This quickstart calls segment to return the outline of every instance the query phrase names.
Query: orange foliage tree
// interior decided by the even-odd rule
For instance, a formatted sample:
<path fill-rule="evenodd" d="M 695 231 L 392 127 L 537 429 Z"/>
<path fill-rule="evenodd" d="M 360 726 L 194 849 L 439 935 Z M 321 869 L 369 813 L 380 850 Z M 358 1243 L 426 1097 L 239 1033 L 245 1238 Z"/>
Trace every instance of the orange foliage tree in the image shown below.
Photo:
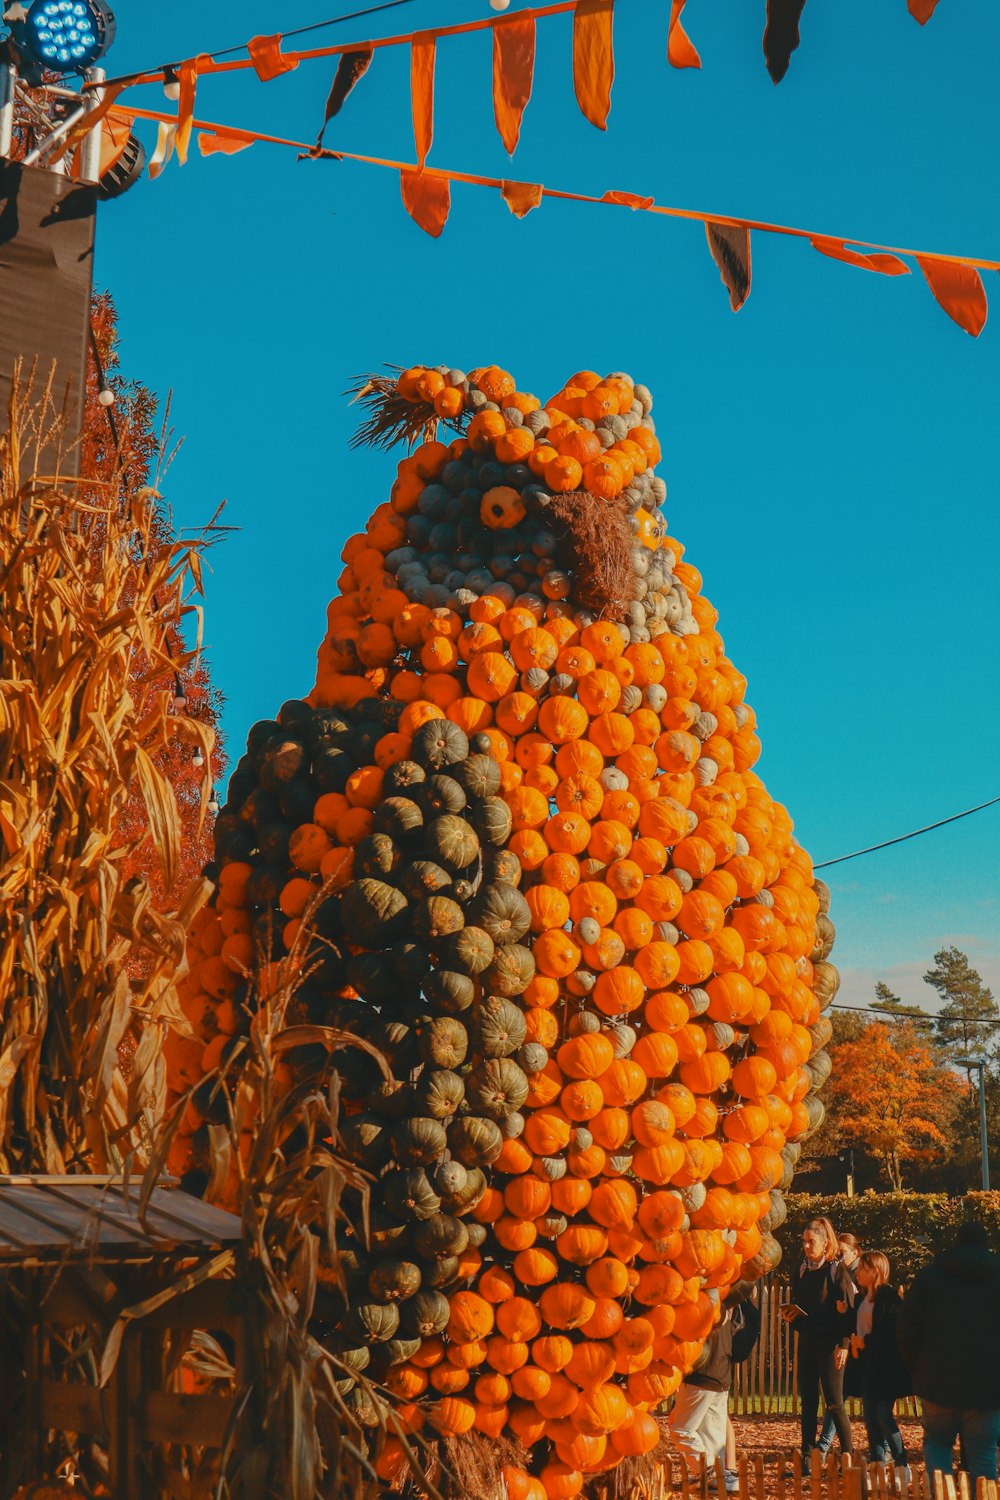
<path fill-rule="evenodd" d="M 855 1039 L 843 1042 L 836 1050 L 836 1065 L 824 1093 L 834 1146 L 857 1146 L 879 1159 L 892 1190 L 901 1192 L 903 1164 L 909 1162 L 930 1162 L 944 1155 L 955 1107 L 955 1075 L 941 1065 L 926 1039 L 912 1022 L 888 1024 L 880 1022 L 866 1026 Z"/>
<path fill-rule="evenodd" d="M 168 888 L 150 832 L 144 805 L 137 792 L 129 799 L 119 823 L 119 845 L 131 846 L 126 863 L 127 874 L 143 877 L 149 884 L 154 904 L 162 911 L 176 905 L 179 895 L 213 857 L 211 816 L 206 816 L 209 786 L 220 783 L 226 764 L 219 723 L 223 700 L 203 656 L 190 665 L 178 665 L 173 688 L 185 701 L 185 714 L 214 728 L 216 739 L 209 769 L 197 763 L 191 746 L 172 739 L 159 750 L 157 764 L 172 786 L 182 824 L 178 870 Z M 160 432 L 156 431 L 157 400 L 143 383 L 125 378 L 119 369 L 117 313 L 111 295 L 105 292 L 95 295 L 92 307 L 93 341 L 89 350 L 85 415 L 81 444 L 81 473 L 83 478 L 108 483 L 119 465 L 134 486 L 155 483 L 157 466 L 167 437 L 166 416 Z M 180 664 L 191 647 L 183 639 L 178 621 L 168 630 L 167 653 Z M 172 523 L 165 507 L 157 513 L 153 536 L 166 548 L 172 538 Z M 110 409 L 99 402 L 102 370 L 116 397 Z M 139 656 L 134 667 L 137 678 L 146 668 Z"/>

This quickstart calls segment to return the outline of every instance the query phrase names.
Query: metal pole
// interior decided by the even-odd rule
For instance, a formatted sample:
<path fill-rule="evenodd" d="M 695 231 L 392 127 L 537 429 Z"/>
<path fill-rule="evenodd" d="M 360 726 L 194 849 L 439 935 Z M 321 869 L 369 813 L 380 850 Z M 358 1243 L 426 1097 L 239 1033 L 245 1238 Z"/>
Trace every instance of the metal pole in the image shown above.
<path fill-rule="evenodd" d="M 102 127 L 99 123 L 87 135 L 82 145 L 80 159 L 80 179 L 85 182 L 97 182 L 100 176 L 100 167 L 102 132 Z M 106 78 L 105 69 L 98 67 L 91 67 L 87 73 L 87 81 L 94 84 L 103 83 Z M 88 90 L 92 109 L 96 109 L 101 103 L 105 92 L 101 87 Z"/>
<path fill-rule="evenodd" d="M 986 1102 L 985 1073 L 985 1061 L 980 1061 L 978 1065 L 979 1073 L 981 1147 L 982 1169 L 982 1181 L 983 1191 L 990 1191 L 990 1181 Z"/>
<path fill-rule="evenodd" d="M 12 148 L 13 136 L 15 87 L 17 76 L 14 66 L 8 62 L 0 62 L 0 159 L 9 158 Z"/>

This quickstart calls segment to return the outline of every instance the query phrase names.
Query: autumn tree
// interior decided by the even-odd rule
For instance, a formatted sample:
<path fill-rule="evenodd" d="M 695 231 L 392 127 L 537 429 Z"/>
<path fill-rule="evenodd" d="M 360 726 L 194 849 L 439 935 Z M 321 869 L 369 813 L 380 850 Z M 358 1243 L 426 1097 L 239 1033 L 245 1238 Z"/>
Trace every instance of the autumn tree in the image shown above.
<path fill-rule="evenodd" d="M 173 882 L 168 886 L 149 830 L 144 806 L 137 793 L 130 798 L 119 820 L 119 845 L 133 845 L 127 861 L 127 871 L 148 881 L 155 906 L 167 910 L 213 856 L 209 802 L 212 786 L 220 783 L 226 763 L 219 727 L 223 698 L 202 655 L 188 667 L 180 665 L 191 648 L 182 635 L 179 620 L 167 627 L 167 656 L 179 665 L 163 683 L 184 706 L 185 714 L 214 728 L 216 739 L 210 767 L 205 767 L 200 751 L 171 737 L 159 750 L 157 764 L 172 787 L 182 822 L 181 856 Z M 110 294 L 96 294 L 92 308 L 94 343 L 89 350 L 84 423 L 81 442 L 81 477 L 108 485 L 118 469 L 126 476 L 129 488 L 156 483 L 155 468 L 168 436 L 165 420 L 157 431 L 157 399 L 143 383 L 126 378 L 120 370 L 117 314 Z M 161 550 L 171 546 L 173 530 L 167 509 L 160 504 L 155 514 L 153 541 Z M 111 408 L 99 403 L 101 371 L 116 394 Z M 135 677 L 145 674 L 146 662 L 139 653 L 135 659 Z"/>
<path fill-rule="evenodd" d="M 892 1190 L 902 1190 L 904 1165 L 943 1158 L 948 1144 L 947 1134 L 954 1111 L 954 1076 L 939 1064 L 931 1047 L 910 1019 L 891 1024 L 879 1021 L 866 1026 L 859 1036 L 836 1047 L 835 1067 L 823 1095 L 831 1119 L 826 1136 L 833 1150 L 850 1145 L 866 1151 L 879 1160 Z"/>

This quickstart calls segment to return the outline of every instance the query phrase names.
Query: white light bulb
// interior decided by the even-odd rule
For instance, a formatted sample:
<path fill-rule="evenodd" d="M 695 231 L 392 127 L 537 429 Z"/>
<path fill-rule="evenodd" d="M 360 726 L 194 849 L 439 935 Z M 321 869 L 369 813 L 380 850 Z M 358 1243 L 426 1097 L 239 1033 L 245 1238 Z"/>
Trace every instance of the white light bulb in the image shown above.
<path fill-rule="evenodd" d="M 509 6 L 511 0 L 489 0 L 490 8 L 498 12 L 505 11 Z"/>
<path fill-rule="evenodd" d="M 103 387 L 98 394 L 98 403 L 107 408 L 115 404 L 115 395 L 113 390 L 108 387 Z"/>
<path fill-rule="evenodd" d="M 165 82 L 163 91 L 167 100 L 175 102 L 179 99 L 180 93 L 180 84 L 177 80 L 169 82 Z"/>
<path fill-rule="evenodd" d="M 194 766 L 199 768 L 204 765 L 205 761 L 200 748 L 196 748 L 192 757 L 192 762 Z"/>

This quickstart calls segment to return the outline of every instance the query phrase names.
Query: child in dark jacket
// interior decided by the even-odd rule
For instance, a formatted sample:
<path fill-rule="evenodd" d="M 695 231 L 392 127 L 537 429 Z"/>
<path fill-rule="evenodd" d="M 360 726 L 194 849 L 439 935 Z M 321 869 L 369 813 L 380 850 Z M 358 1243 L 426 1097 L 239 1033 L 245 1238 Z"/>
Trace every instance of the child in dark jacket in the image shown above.
<path fill-rule="evenodd" d="M 698 1367 L 687 1376 L 676 1394 L 669 1418 L 669 1425 L 675 1444 L 691 1475 L 696 1477 L 703 1457 L 709 1471 L 725 1452 L 728 1403 L 734 1365 L 746 1359 L 756 1343 L 760 1330 L 760 1313 L 750 1298 L 734 1293 L 725 1302 L 721 1320 L 707 1339 Z M 725 1470 L 726 1492 L 738 1491 L 738 1479 L 735 1471 Z"/>
<path fill-rule="evenodd" d="M 898 1292 L 889 1285 L 890 1265 L 886 1256 L 879 1252 L 865 1252 L 855 1268 L 855 1277 L 862 1295 L 855 1307 L 855 1331 L 852 1335 L 852 1364 L 858 1362 L 870 1461 L 883 1464 L 889 1460 L 909 1478 L 907 1453 L 894 1412 L 894 1401 L 911 1390 L 911 1382 L 898 1351 L 897 1326 L 900 1301 Z"/>

